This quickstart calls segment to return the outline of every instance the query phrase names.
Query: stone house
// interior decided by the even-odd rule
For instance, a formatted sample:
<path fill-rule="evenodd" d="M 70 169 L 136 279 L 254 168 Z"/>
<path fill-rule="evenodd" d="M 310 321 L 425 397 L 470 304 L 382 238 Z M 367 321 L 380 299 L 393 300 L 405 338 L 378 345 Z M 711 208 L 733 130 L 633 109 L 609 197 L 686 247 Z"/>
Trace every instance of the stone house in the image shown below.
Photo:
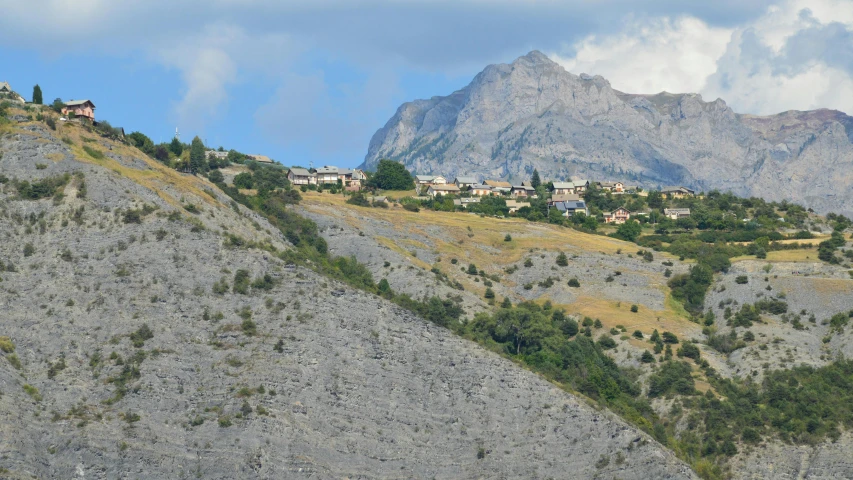
<path fill-rule="evenodd" d="M 472 196 L 485 196 L 494 194 L 492 188 L 486 185 L 475 184 L 470 187 L 469 191 Z"/>
<path fill-rule="evenodd" d="M 589 211 L 584 201 L 564 201 L 554 203 L 553 207 L 560 211 L 561 215 L 565 217 L 570 217 L 576 213 L 580 212 L 586 214 L 584 215 L 589 215 Z"/>

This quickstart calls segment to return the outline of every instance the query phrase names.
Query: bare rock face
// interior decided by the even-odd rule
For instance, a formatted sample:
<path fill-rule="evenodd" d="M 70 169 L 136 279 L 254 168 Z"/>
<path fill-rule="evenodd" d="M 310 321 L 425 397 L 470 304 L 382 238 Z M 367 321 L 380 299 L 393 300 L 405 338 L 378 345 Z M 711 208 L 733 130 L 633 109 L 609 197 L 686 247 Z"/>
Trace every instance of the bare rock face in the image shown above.
<path fill-rule="evenodd" d="M 266 220 L 230 202 L 201 179 L 169 171 L 155 162 L 110 151 L 108 159 L 80 161 L 73 150 L 37 124 L 0 138 L 0 172 L 10 180 L 0 187 L 0 260 L 3 266 L 0 284 L 0 337 L 4 337 L 0 357 L 0 475 L 4 478 L 616 478 L 696 478 L 690 468 L 644 433 L 512 363 L 380 299 L 284 262 L 270 251 L 235 247 L 226 240 L 231 234 L 266 242 L 280 252 L 290 246 Z M 18 199 L 12 180 L 33 180 L 71 173 L 63 195 L 37 200 Z M 274 285 L 237 291 L 235 278 L 242 269 L 251 280 L 271 276 Z M 141 218 L 126 220 L 126 209 L 142 211 Z M 197 205 L 189 214 L 181 205 Z"/>
<path fill-rule="evenodd" d="M 676 184 L 702 190 L 719 189 L 743 195 L 799 202 L 820 211 L 853 212 L 853 118 L 838 111 L 787 112 L 765 117 L 737 114 L 720 99 L 706 103 L 698 94 L 669 94 L 641 95 L 618 92 L 601 76 L 573 75 L 535 50 L 509 64 L 487 66 L 468 86 L 448 96 L 405 103 L 372 139 L 362 167 L 373 168 L 382 157 L 400 161 L 418 174 L 471 175 L 483 178 L 527 179 L 536 168 L 545 179 L 581 178 L 620 180 L 648 187 Z"/>

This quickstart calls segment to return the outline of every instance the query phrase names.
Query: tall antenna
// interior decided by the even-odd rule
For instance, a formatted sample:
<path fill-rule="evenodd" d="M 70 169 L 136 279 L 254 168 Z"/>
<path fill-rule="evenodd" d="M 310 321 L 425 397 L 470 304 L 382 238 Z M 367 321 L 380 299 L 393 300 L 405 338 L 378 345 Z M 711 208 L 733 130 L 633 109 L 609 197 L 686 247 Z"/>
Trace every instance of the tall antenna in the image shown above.
<path fill-rule="evenodd" d="M 309 162 L 309 169 L 313 169 L 314 168 L 313 165 L 313 160 L 312 160 L 310 161 Z"/>
<path fill-rule="evenodd" d="M 179 141 L 180 139 L 180 135 L 177 127 L 176 126 L 175 133 L 175 139 L 176 137 Z"/>

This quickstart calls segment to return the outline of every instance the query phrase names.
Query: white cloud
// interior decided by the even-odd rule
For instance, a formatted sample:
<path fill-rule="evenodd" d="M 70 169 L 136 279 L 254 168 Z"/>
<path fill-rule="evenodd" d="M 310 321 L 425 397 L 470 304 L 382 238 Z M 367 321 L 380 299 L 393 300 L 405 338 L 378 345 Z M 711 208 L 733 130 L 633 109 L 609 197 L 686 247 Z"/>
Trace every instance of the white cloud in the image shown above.
<path fill-rule="evenodd" d="M 623 33 L 606 37 L 590 36 L 575 44 L 576 54 L 572 57 L 566 58 L 556 55 L 556 60 L 568 70 L 575 73 L 599 74 L 610 80 L 614 88 L 631 93 L 656 93 L 663 90 L 671 92 L 694 92 L 702 88 L 707 77 L 716 71 L 716 61 L 724 53 L 732 30 L 724 28 L 714 28 L 695 18 L 681 17 L 676 19 L 665 18 L 636 20 L 629 20 Z"/>
<path fill-rule="evenodd" d="M 738 112 L 769 114 L 792 109 L 836 108 L 853 114 L 853 55 L 849 50 L 853 40 L 853 2 L 846 0 L 789 0 L 778 5 L 769 7 L 763 15 L 746 24 L 729 29 L 713 27 L 694 17 L 629 19 L 623 33 L 607 36 L 588 36 L 573 46 L 575 53 L 570 56 L 552 55 L 556 60 L 575 73 L 602 74 L 617 89 L 633 93 L 656 93 L 661 90 L 673 92 L 699 92 L 708 100 L 723 98 Z"/>

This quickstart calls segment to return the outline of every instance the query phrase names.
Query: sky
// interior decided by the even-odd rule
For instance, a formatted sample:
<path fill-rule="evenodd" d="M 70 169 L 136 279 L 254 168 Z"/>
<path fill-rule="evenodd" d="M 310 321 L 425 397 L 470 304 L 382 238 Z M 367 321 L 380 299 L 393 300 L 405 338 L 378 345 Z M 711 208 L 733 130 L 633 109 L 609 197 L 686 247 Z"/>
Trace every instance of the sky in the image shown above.
<path fill-rule="evenodd" d="M 97 105 L 96 117 L 131 131 L 143 131 L 156 142 L 172 140 L 176 127 L 185 142 L 197 135 L 209 146 L 267 155 L 286 165 L 355 167 L 363 161 L 372 134 L 386 123 L 403 102 L 450 93 L 463 87 L 489 63 L 506 63 L 536 48 L 573 73 L 601 74 L 617 89 L 629 93 L 699 92 L 705 100 L 723 99 L 738 113 L 769 114 L 795 109 L 833 108 L 853 114 L 853 0 L 718 0 L 714 1 L 652 0 L 127 0 L 0 0 L 0 78 L 28 99 L 36 82 L 42 89 L 45 101 L 89 98 Z"/>

